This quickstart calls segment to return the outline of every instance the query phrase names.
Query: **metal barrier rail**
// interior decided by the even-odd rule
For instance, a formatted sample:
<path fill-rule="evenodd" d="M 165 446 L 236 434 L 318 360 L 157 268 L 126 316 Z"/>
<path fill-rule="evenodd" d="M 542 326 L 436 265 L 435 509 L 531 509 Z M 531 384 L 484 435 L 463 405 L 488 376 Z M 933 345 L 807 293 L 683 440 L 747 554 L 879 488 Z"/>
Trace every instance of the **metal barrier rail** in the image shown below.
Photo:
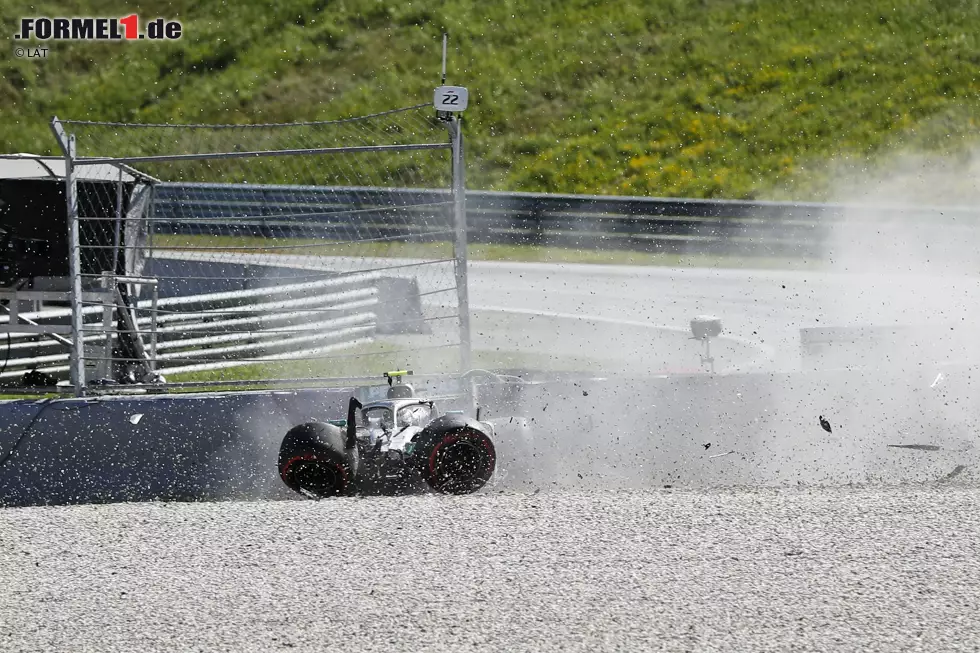
<path fill-rule="evenodd" d="M 693 253 L 733 253 L 741 255 L 795 255 L 811 257 L 821 254 L 831 226 L 844 220 L 892 218 L 898 215 L 945 224 L 977 222 L 980 210 L 969 207 L 922 207 L 724 200 L 684 199 L 467 191 L 466 211 L 469 242 Z M 157 233 L 227 236 L 284 237 L 315 234 L 319 239 L 344 241 L 352 221 L 369 226 L 385 238 L 417 242 L 449 240 L 445 233 L 419 231 L 417 217 L 439 210 L 449 199 L 448 191 L 417 189 L 382 189 L 361 187 L 268 186 L 187 183 L 158 186 L 154 217 Z"/>
<path fill-rule="evenodd" d="M 349 347 L 371 341 L 376 331 L 379 273 L 367 272 L 344 275 L 312 282 L 275 285 L 243 291 L 235 291 L 139 301 L 136 323 L 140 333 L 155 339 L 154 345 L 156 369 L 164 374 L 219 369 L 250 364 L 258 360 L 281 360 Z M 0 363 L 0 379 L 18 378 L 33 369 L 49 374 L 62 375 L 69 370 L 69 353 L 62 342 L 39 336 L 21 323 L 10 323 L 10 315 L 0 315 L 0 324 L 10 326 L 12 332 L 4 335 L 5 357 Z M 87 345 L 106 341 L 99 326 L 104 307 L 95 305 L 84 308 L 83 342 Z M 20 315 L 33 323 L 63 321 L 70 317 L 71 309 L 67 307 L 24 312 Z M 192 310 L 203 306 L 211 310 Z M 146 315 L 155 309 L 156 315 Z"/>

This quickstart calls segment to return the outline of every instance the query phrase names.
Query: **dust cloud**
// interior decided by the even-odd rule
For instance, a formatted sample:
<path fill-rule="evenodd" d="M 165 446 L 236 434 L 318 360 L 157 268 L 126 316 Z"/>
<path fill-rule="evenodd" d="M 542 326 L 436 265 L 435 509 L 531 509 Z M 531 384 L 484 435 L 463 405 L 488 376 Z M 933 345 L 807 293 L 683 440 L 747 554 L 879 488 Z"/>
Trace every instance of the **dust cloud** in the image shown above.
<path fill-rule="evenodd" d="M 908 154 L 895 155 L 874 169 L 845 171 L 830 202 L 842 206 L 838 218 L 827 225 L 822 246 L 825 269 L 806 273 L 812 281 L 799 301 L 808 309 L 806 322 L 780 325 L 800 341 L 800 371 L 678 375 L 665 378 L 617 377 L 615 369 L 602 370 L 608 380 L 528 386 L 519 402 L 498 408 L 526 416 L 528 429 L 502 436 L 505 464 L 501 487 L 508 488 L 671 486 L 676 487 L 942 482 L 952 474 L 959 482 L 972 478 L 980 423 L 978 325 L 980 319 L 980 255 L 974 223 L 980 211 L 980 152 L 955 158 L 933 158 Z M 819 426 L 818 416 L 827 416 L 832 430 L 829 434 Z M 596 340 L 603 341 L 602 325 L 596 325 Z"/>
<path fill-rule="evenodd" d="M 935 479 L 971 457 L 980 416 L 973 383 L 980 350 L 975 333 L 980 315 L 980 253 L 975 242 L 975 221 L 980 209 L 980 156 L 934 158 L 901 152 L 873 169 L 841 177 L 834 203 L 845 207 L 828 229 L 824 255 L 833 284 L 813 284 L 808 300 L 821 327 L 810 329 L 801 349 L 804 382 L 787 383 L 775 397 L 777 409 L 789 418 L 768 430 L 769 441 L 780 443 L 767 450 L 769 477 L 792 470 L 798 478 L 809 481 L 824 475 L 829 481 L 892 482 Z M 821 413 L 839 427 L 825 438 L 812 426 Z M 801 459 L 795 456 L 823 438 L 820 455 Z M 935 454 L 893 446 L 920 443 L 940 449 Z"/>

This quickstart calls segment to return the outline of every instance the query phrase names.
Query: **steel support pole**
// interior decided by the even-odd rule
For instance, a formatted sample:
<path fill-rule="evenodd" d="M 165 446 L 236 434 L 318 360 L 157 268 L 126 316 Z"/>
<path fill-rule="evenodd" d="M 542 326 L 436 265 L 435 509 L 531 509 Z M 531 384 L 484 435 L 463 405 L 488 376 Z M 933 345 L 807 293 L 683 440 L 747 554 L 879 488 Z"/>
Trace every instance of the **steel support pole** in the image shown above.
<path fill-rule="evenodd" d="M 116 217 L 114 230 L 112 275 L 119 275 L 119 258 L 122 235 L 121 233 L 122 229 L 123 183 L 123 170 L 120 165 L 117 183 L 116 212 Z M 124 270 L 123 274 L 129 271 Z"/>
<path fill-rule="evenodd" d="M 159 293 L 158 284 L 154 282 L 152 291 L 151 310 L 151 341 L 150 346 L 151 350 L 150 359 L 150 371 L 157 371 L 157 349 L 158 327 L 158 317 Z"/>
<path fill-rule="evenodd" d="M 455 238 L 454 243 L 455 272 L 456 280 L 460 334 L 460 357 L 461 373 L 472 369 L 472 356 L 467 264 L 468 260 L 466 211 L 465 202 L 465 170 L 462 132 L 459 117 L 453 114 L 448 121 L 452 150 L 452 188 Z"/>
<path fill-rule="evenodd" d="M 151 182 L 150 187 L 150 194 L 148 208 L 148 218 L 146 246 L 144 250 L 144 264 L 141 269 L 141 272 L 147 268 L 153 259 L 153 254 L 155 250 L 153 238 L 155 231 L 156 222 L 155 217 L 156 190 L 157 186 L 155 182 Z M 138 252 L 134 251 L 132 258 L 134 266 Z M 140 236 L 137 233 L 137 240 Z M 127 269 L 127 273 L 132 272 Z"/>
<path fill-rule="evenodd" d="M 68 211 L 69 235 L 69 272 L 71 279 L 72 338 L 73 342 L 72 355 L 72 383 L 76 397 L 85 396 L 86 384 L 84 363 L 83 306 L 80 246 L 80 231 L 77 192 L 77 183 L 73 164 L 75 156 L 75 136 L 70 134 L 68 141 L 69 153 L 66 159 L 66 194 Z"/>
<path fill-rule="evenodd" d="M 84 367 L 83 306 L 80 249 L 80 235 L 76 177 L 74 170 L 74 163 L 76 156 L 75 136 L 66 133 L 60 121 L 55 116 L 52 120 L 51 127 L 65 155 L 66 204 L 68 228 L 69 272 L 71 287 L 70 293 L 72 346 L 70 357 L 70 379 L 75 397 L 84 396 L 86 383 Z"/>
<path fill-rule="evenodd" d="M 112 368 L 111 362 L 113 353 L 113 339 L 114 331 L 112 318 L 114 307 L 112 300 L 114 287 L 114 275 L 104 270 L 101 280 L 101 299 L 103 311 L 103 330 L 105 338 L 102 356 L 103 360 L 99 361 L 97 368 L 99 379 L 110 379 Z"/>

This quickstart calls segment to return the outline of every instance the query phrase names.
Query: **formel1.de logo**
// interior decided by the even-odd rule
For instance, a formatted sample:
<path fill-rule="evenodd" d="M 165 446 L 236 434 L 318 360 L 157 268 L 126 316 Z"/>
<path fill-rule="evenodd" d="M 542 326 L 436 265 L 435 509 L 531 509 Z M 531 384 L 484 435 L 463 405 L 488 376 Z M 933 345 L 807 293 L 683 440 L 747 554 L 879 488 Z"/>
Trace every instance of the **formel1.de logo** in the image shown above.
<path fill-rule="evenodd" d="M 176 40 L 181 38 L 183 29 L 180 21 L 158 18 L 148 21 L 142 30 L 140 19 L 136 13 L 120 18 L 71 17 L 44 17 L 20 18 L 20 30 L 14 34 L 14 40 L 65 41 L 92 40 L 96 41 L 117 40 Z"/>

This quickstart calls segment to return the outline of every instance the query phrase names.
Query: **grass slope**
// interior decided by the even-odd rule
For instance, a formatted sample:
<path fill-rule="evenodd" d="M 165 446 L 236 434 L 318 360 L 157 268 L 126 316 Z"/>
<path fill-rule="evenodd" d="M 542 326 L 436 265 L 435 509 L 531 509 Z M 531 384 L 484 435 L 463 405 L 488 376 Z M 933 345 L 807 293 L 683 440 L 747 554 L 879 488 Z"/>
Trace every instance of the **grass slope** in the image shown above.
<path fill-rule="evenodd" d="M 0 50 L 0 151 L 54 152 L 47 121 L 53 116 L 116 121 L 257 122 L 338 118 L 428 101 L 437 82 L 442 30 L 451 32 L 450 82 L 469 86 L 472 98 L 466 117 L 470 189 L 741 198 L 790 196 L 802 199 L 825 198 L 831 186 L 831 159 L 853 160 L 859 166 L 899 147 L 954 155 L 967 151 L 980 123 L 980 12 L 974 0 L 886 0 L 803 2 L 780 0 L 665 0 L 445 2 L 395 2 L 391 0 L 283 0 L 274 6 L 252 0 L 225 3 L 178 0 L 126 5 L 145 19 L 161 16 L 183 21 L 185 37 L 176 43 L 52 43 L 48 60 L 13 58 L 13 46 Z M 40 16 L 121 16 L 118 3 L 99 0 L 37 3 L 20 14 Z M 3 8 L 0 28 L 13 34 L 19 14 Z"/>

